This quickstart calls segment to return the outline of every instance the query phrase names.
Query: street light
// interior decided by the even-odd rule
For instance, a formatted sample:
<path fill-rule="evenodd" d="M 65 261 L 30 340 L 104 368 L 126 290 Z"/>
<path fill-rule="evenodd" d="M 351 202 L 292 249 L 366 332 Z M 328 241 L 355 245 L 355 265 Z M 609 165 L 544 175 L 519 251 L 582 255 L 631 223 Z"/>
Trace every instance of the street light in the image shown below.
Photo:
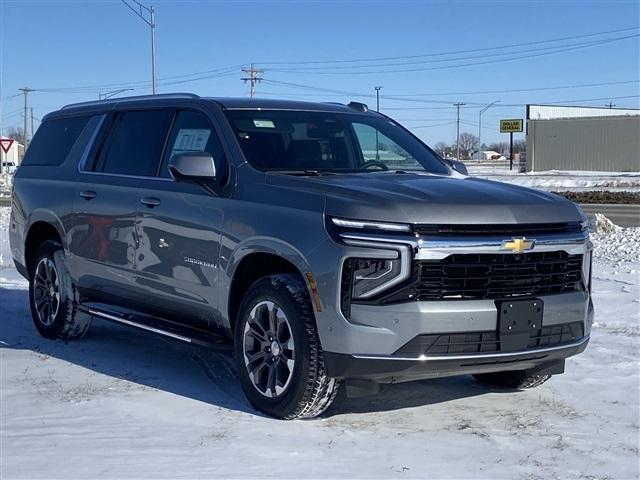
<path fill-rule="evenodd" d="M 119 94 L 124 92 L 133 90 L 133 88 L 123 88 L 125 89 L 121 89 L 103 93 L 101 91 L 99 94 L 99 100 L 105 100 Z"/>
<path fill-rule="evenodd" d="M 156 95 L 156 58 L 155 35 L 155 11 L 153 6 L 148 7 L 136 0 L 130 0 L 138 6 L 137 10 L 125 0 L 121 0 L 127 7 L 150 27 L 151 33 L 151 56 L 152 78 L 152 93 Z M 147 19 L 144 12 L 148 14 L 149 18 Z"/>
<path fill-rule="evenodd" d="M 501 101 L 497 100 L 492 102 L 481 109 L 479 113 L 479 120 L 478 124 L 479 124 L 478 146 L 478 162 L 480 162 L 481 158 L 481 147 L 482 143 L 481 142 L 482 120 L 482 114 L 492 106 Z"/>

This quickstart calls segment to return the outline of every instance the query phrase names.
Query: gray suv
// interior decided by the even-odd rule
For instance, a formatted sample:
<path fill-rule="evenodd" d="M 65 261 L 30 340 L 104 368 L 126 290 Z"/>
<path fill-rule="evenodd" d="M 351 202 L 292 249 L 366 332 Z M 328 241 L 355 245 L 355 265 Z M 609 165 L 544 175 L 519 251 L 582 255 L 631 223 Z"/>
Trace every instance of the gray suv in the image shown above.
<path fill-rule="evenodd" d="M 36 328 L 46 338 L 72 339 L 84 336 L 92 318 L 106 319 L 209 348 L 233 352 L 238 378 L 250 402 L 260 411 L 284 419 L 318 416 L 329 407 L 343 384 L 348 396 L 375 392 L 379 384 L 467 374 L 489 384 L 512 389 L 533 387 L 564 370 L 565 359 L 586 349 L 593 316 L 591 297 L 591 245 L 581 210 L 557 195 L 466 176 L 460 164 L 449 164 L 395 121 L 353 101 L 350 105 L 247 99 L 204 98 L 188 94 L 170 94 L 74 104 L 45 116 L 15 176 L 10 227 L 12 253 L 18 270 L 30 281 L 30 304 Z"/>

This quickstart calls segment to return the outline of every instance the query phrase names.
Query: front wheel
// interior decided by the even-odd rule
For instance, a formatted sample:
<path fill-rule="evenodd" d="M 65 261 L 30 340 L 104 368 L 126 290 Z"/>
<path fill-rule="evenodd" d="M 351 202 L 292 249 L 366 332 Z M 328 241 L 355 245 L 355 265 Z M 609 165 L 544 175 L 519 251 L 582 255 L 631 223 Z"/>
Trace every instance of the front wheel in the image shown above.
<path fill-rule="evenodd" d="M 319 415 L 327 409 L 334 400 L 339 388 L 339 381 L 327 376 L 311 303 L 303 280 L 298 275 L 281 274 L 265 277 L 255 282 L 250 288 L 240 307 L 235 327 L 234 344 L 235 357 L 239 379 L 246 396 L 255 408 L 269 415 L 282 419 L 311 418 Z"/>

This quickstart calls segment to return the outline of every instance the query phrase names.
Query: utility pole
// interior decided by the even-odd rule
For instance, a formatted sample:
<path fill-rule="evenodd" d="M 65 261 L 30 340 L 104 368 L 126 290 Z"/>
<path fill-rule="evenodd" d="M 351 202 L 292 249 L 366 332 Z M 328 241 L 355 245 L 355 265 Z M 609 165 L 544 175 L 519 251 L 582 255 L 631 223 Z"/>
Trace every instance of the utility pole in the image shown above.
<path fill-rule="evenodd" d="M 455 106 L 457 110 L 456 131 L 456 138 L 457 156 L 456 160 L 460 160 L 460 146 L 459 142 L 460 138 L 460 107 L 465 105 L 465 103 L 459 102 L 458 102 L 453 105 Z"/>
<path fill-rule="evenodd" d="M 33 137 L 34 133 L 34 122 L 33 107 L 30 107 L 31 125 L 31 134 Z"/>
<path fill-rule="evenodd" d="M 374 86 L 374 88 L 376 92 L 376 112 L 380 113 L 379 112 L 380 108 L 380 103 L 379 98 L 380 90 L 384 87 L 380 86 Z M 375 132 L 376 142 L 376 160 L 380 160 L 379 151 L 379 133 L 377 127 Z"/>
<path fill-rule="evenodd" d="M 250 97 L 253 98 L 255 94 L 255 90 L 256 84 L 262 80 L 261 76 L 264 72 L 264 70 L 254 68 L 254 64 L 252 63 L 250 68 L 243 67 L 242 70 L 247 76 L 240 78 L 246 83 L 250 83 Z"/>
<path fill-rule="evenodd" d="M 151 59 L 152 81 L 152 92 L 154 96 L 157 92 L 156 85 L 156 57 L 155 34 L 155 10 L 153 6 L 146 6 L 137 0 L 130 0 L 138 6 L 138 10 L 129 4 L 127 0 L 121 0 L 127 7 L 150 27 L 151 39 Z"/>
<path fill-rule="evenodd" d="M 607 106 L 608 106 L 609 109 L 611 109 L 615 106 L 617 105 L 615 104 L 613 104 L 610 100 L 609 104 L 604 105 Z"/>
<path fill-rule="evenodd" d="M 24 106 L 23 121 L 24 119 L 23 125 L 24 147 L 26 152 L 29 140 L 28 135 L 28 115 L 29 111 L 28 102 L 28 93 L 35 91 L 25 86 L 18 90 L 24 93 Z"/>
<path fill-rule="evenodd" d="M 492 106 L 500 101 L 498 100 L 499 101 L 494 101 L 482 108 L 479 113 L 479 122 L 478 149 L 478 163 L 481 159 L 481 148 L 482 142 L 481 144 L 482 124 L 482 114 Z"/>
<path fill-rule="evenodd" d="M 380 86 L 375 86 L 374 88 L 376 92 L 376 110 L 379 114 L 380 108 L 380 103 L 379 96 L 380 90 L 384 87 Z"/>

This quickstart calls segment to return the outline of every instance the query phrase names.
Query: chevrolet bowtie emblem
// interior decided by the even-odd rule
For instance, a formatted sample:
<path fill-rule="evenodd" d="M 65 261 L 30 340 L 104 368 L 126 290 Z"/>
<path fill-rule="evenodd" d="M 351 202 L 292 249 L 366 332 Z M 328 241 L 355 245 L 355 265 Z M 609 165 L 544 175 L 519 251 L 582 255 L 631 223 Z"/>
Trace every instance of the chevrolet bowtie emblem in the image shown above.
<path fill-rule="evenodd" d="M 512 238 L 511 240 L 507 240 L 503 242 L 502 247 L 503 250 L 509 250 L 515 253 L 520 253 L 529 250 L 533 249 L 536 240 L 530 240 L 523 238 Z"/>

